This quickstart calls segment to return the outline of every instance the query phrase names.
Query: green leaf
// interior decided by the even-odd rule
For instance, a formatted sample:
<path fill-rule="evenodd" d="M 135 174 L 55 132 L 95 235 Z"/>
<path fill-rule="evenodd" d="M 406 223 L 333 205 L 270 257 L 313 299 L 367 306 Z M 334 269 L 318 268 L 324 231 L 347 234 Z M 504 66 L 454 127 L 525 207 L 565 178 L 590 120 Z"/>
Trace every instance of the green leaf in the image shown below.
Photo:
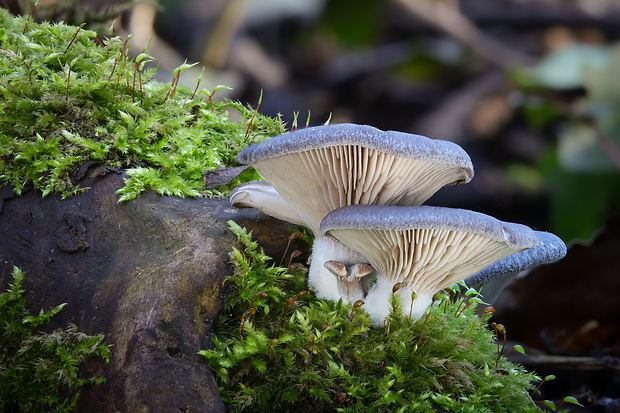
<path fill-rule="evenodd" d="M 252 358 L 251 364 L 260 372 L 265 372 L 267 369 L 267 363 L 263 360 L 258 358 L 254 358 L 253 360 Z"/>
<path fill-rule="evenodd" d="M 513 349 L 523 355 L 526 355 L 524 348 L 520 345 L 515 345 L 514 344 Z"/>
<path fill-rule="evenodd" d="M 30 410 L 27 406 L 41 406 L 46 411 L 69 411 L 74 409 L 79 397 L 79 391 L 82 387 L 103 382 L 104 378 L 95 376 L 83 378 L 79 376 L 81 363 L 88 358 L 99 357 L 105 361 L 109 361 L 111 346 L 103 344 L 103 335 L 91 336 L 79 332 L 76 326 L 71 324 L 64 330 L 56 330 L 50 333 L 35 333 L 35 327 L 42 325 L 64 308 L 65 303 L 47 311 L 41 309 L 37 316 L 30 315 L 23 297 L 24 291 L 21 287 L 25 277 L 23 272 L 15 266 L 12 273 L 14 280 L 7 292 L 0 294 L 0 384 L 0 410 L 4 411 L 5 406 L 16 406 L 23 410 Z"/>
<path fill-rule="evenodd" d="M 581 407 L 585 407 L 581 404 L 580 404 L 576 398 L 572 396 L 568 396 L 563 399 L 564 402 L 573 404 L 577 405 Z"/>
<path fill-rule="evenodd" d="M 173 77 L 175 77 L 181 72 L 197 65 L 199 63 L 197 62 L 192 64 L 188 64 L 186 60 L 185 62 L 178 67 L 173 70 Z"/>
<path fill-rule="evenodd" d="M 233 88 L 223 85 L 217 85 L 214 89 L 213 93 L 214 93 L 221 90 L 233 90 Z"/>

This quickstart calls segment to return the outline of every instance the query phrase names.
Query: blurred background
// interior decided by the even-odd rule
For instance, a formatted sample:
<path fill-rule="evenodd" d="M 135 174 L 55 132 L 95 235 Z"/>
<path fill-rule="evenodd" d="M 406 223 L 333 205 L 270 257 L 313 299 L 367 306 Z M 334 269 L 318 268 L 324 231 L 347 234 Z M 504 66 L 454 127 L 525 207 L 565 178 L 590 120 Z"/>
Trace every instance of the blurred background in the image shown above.
<path fill-rule="evenodd" d="M 256 107 L 262 90 L 261 113 L 282 117 L 291 126 L 296 117 L 300 127 L 325 123 L 353 122 L 455 141 L 470 153 L 477 175 L 470 184 L 442 190 L 430 200 L 430 204 L 468 208 L 556 233 L 567 243 L 590 241 L 620 206 L 620 48 L 620 2 L 616 0 L 161 0 L 152 2 L 84 0 L 40 0 L 33 14 L 35 19 L 83 23 L 105 35 L 114 21 L 114 33 L 124 37 L 134 33 L 130 46 L 136 55 L 148 44 L 148 53 L 157 59 L 159 80 L 169 82 L 174 69 L 186 60 L 200 64 L 182 73 L 181 82 L 193 89 L 204 65 L 206 72 L 201 85 L 210 90 L 221 84 L 233 88 L 215 96 L 238 100 Z M 34 1 L 2 0 L 2 4 L 17 14 L 30 14 Z"/>
<path fill-rule="evenodd" d="M 552 365 L 551 371 L 566 370 L 572 383 L 560 385 L 559 396 L 574 395 L 600 409 L 578 411 L 620 411 L 620 219 L 620 0 L 161 0 L 157 2 L 78 0 L 41 0 L 33 14 L 35 19 L 83 23 L 107 36 L 111 24 L 115 35 L 135 34 L 130 43 L 134 54 L 141 53 L 148 42 L 148 53 L 157 59 L 159 81 L 171 82 L 173 70 L 186 60 L 199 65 L 183 72 L 181 83 L 193 89 L 204 65 L 203 87 L 212 90 L 221 83 L 233 89 L 219 91 L 216 97 L 238 100 L 256 107 L 263 92 L 259 111 L 299 126 L 351 122 L 455 141 L 470 154 L 477 174 L 468 185 L 445 188 L 429 200 L 429 204 L 470 209 L 558 234 L 571 248 L 566 259 L 555 266 L 545 266 L 519 281 L 498 300 L 498 318 L 508 326 L 508 337 L 525 343 L 551 357 L 568 356 L 590 357 L 601 362 L 594 368 L 581 366 L 574 360 Z M 1 0 L 0 4 L 17 14 L 31 13 L 33 1 Z M 613 356 L 611 367 L 600 361 Z M 544 372 L 549 363 L 533 366 Z"/>

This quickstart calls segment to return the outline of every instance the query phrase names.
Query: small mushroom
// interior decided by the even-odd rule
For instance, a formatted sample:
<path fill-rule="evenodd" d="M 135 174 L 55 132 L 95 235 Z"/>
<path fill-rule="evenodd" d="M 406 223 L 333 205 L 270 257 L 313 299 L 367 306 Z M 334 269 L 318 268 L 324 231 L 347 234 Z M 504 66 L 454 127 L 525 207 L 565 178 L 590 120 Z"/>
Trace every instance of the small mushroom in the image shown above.
<path fill-rule="evenodd" d="M 251 165 L 272 185 L 279 197 L 289 204 L 315 235 L 312 258 L 308 278 L 310 287 L 322 298 L 339 299 L 337 281 L 323 265 L 326 261 L 333 260 L 349 265 L 366 262 L 362 255 L 330 239 L 322 237 L 319 228 L 320 222 L 327 213 L 343 206 L 359 204 L 400 205 L 420 205 L 443 186 L 470 181 L 473 176 L 473 168 L 470 158 L 462 148 L 454 143 L 395 131 L 381 131 L 373 127 L 351 124 L 336 124 L 302 129 L 275 137 L 244 149 L 237 157 L 238 162 Z"/>
<path fill-rule="evenodd" d="M 536 266 L 557 261 L 563 258 L 566 254 L 567 248 L 564 242 L 557 236 L 548 232 L 534 231 L 535 234 L 539 241 L 537 245 L 531 248 L 511 254 L 505 258 L 492 264 L 465 280 L 466 286 L 476 288 L 481 294 L 484 301 L 490 304 L 494 301 L 508 283 L 520 273 Z"/>
<path fill-rule="evenodd" d="M 359 263 L 351 266 L 347 266 L 343 263 L 332 260 L 324 262 L 324 267 L 332 273 L 338 280 L 337 288 L 338 295 L 344 299 L 353 303 L 364 298 L 365 294 L 363 280 L 368 277 L 371 277 L 374 272 L 374 268 L 369 263 Z"/>
<path fill-rule="evenodd" d="M 231 205 L 236 208 L 255 208 L 268 215 L 298 225 L 308 226 L 307 218 L 301 217 L 296 209 L 282 198 L 271 184 L 265 181 L 251 181 L 239 185 L 231 191 L 229 200 Z"/>
<path fill-rule="evenodd" d="M 337 209 L 328 214 L 321 223 L 322 234 L 346 245 L 364 255 L 377 272 L 377 282 L 367 293 L 364 307 L 376 325 L 380 325 L 389 313 L 389 299 L 395 284 L 402 283 L 398 292 L 403 308 L 409 309 L 412 319 L 419 319 L 430 304 L 435 293 L 476 273 L 490 264 L 516 252 L 537 245 L 538 240 L 533 230 L 523 225 L 503 222 L 484 214 L 466 210 L 424 206 L 412 207 L 356 205 Z M 412 291 L 417 294 L 412 303 Z"/>

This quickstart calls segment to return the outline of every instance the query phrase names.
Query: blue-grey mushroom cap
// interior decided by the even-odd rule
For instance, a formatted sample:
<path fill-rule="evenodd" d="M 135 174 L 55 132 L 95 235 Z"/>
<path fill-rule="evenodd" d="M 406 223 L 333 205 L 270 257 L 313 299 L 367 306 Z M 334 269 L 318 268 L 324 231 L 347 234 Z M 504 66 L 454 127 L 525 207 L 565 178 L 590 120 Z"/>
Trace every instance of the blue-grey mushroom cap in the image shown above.
<path fill-rule="evenodd" d="M 485 214 L 469 210 L 429 206 L 414 206 L 410 207 L 396 206 L 361 205 L 351 205 L 334 210 L 325 216 L 320 226 L 321 233 L 325 234 L 334 229 L 402 230 L 415 229 L 435 229 L 478 233 L 497 240 L 503 240 L 517 248 L 530 248 L 538 243 L 538 239 L 532 229 L 524 225 L 514 223 L 504 222 Z"/>
<path fill-rule="evenodd" d="M 237 155 L 236 160 L 243 164 L 252 164 L 258 161 L 279 156 L 285 154 L 338 145 L 355 145 L 375 149 L 395 156 L 413 159 L 420 159 L 457 165 L 469 171 L 468 181 L 473 175 L 473 168 L 471 160 L 467 153 L 458 145 L 449 141 L 434 139 L 419 135 L 395 131 L 382 131 L 371 126 L 345 123 L 304 128 L 268 139 L 258 144 L 249 146 Z"/>
<path fill-rule="evenodd" d="M 558 237 L 551 233 L 540 231 L 534 231 L 539 241 L 537 245 L 531 248 L 514 253 L 501 260 L 490 265 L 465 280 L 466 285 L 481 291 L 485 301 L 491 303 L 501 292 L 508 283 L 521 272 L 540 265 L 554 262 L 563 258 L 567 252 L 567 248 L 564 242 Z"/>
<path fill-rule="evenodd" d="M 447 185 L 468 182 L 473 176 L 473 168 L 470 158 L 460 146 L 447 141 L 429 139 L 423 136 L 391 131 L 385 132 L 369 126 L 350 124 L 336 124 L 302 129 L 275 137 L 245 149 L 236 157 L 239 162 L 250 164 L 271 184 L 280 196 L 302 215 L 312 231 L 318 234 L 320 222 L 328 212 L 346 205 L 365 204 L 388 205 L 420 205 L 441 188 Z"/>
<path fill-rule="evenodd" d="M 537 245 L 538 239 L 532 229 L 523 225 L 501 221 L 481 213 L 466 210 L 427 206 L 399 206 L 353 205 L 336 209 L 325 216 L 320 226 L 321 234 L 342 243 L 365 256 L 378 273 L 392 284 L 400 283 L 418 294 L 431 294 L 469 277 L 491 264 L 517 252 Z"/>

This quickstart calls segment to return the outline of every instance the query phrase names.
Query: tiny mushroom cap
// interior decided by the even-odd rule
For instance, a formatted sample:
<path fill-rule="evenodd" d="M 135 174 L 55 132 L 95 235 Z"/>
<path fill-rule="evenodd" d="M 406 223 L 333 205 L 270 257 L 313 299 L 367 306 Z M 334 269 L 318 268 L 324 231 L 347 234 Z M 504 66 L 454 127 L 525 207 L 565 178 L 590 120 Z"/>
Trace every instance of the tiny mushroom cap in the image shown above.
<path fill-rule="evenodd" d="M 337 280 L 323 265 L 327 260 L 334 260 L 349 265 L 366 262 L 362 255 L 321 236 L 319 226 L 326 213 L 343 206 L 358 204 L 401 205 L 420 205 L 443 186 L 471 181 L 473 174 L 473 166 L 467 153 L 458 145 L 447 141 L 431 139 L 423 136 L 391 131 L 382 131 L 372 127 L 353 124 L 337 124 L 306 128 L 278 136 L 246 148 L 237 155 L 237 161 L 243 164 L 250 164 L 270 183 L 285 202 L 289 203 L 304 223 L 316 235 L 308 278 L 310 286 L 320 298 L 339 299 Z"/>
<path fill-rule="evenodd" d="M 363 254 L 378 273 L 377 282 L 369 291 L 365 299 L 365 308 L 375 324 L 380 324 L 389 313 L 389 297 L 395 284 L 402 283 L 398 294 L 405 310 L 411 307 L 410 316 L 415 319 L 420 318 L 431 303 L 432 297 L 435 293 L 476 273 L 490 264 L 516 252 L 537 245 L 538 240 L 533 230 L 523 225 L 503 222 L 484 214 L 466 210 L 426 206 L 408 207 L 364 205 L 356 205 L 336 209 L 326 216 L 320 227 L 323 235 L 334 239 Z M 412 303 L 412 292 L 416 295 Z"/>
<path fill-rule="evenodd" d="M 369 263 L 357 263 L 347 267 L 344 263 L 332 260 L 329 260 L 324 263 L 324 267 L 332 273 L 339 280 L 337 287 L 339 296 L 345 300 L 353 303 L 364 298 L 365 295 L 363 279 L 372 275 L 375 273 L 374 268 Z"/>
<path fill-rule="evenodd" d="M 553 234 L 541 231 L 534 231 L 535 234 L 539 241 L 537 245 L 531 248 L 511 254 L 505 258 L 490 265 L 465 280 L 466 286 L 474 288 L 480 292 L 484 301 L 490 304 L 494 301 L 508 283 L 513 279 L 521 272 L 542 264 L 551 263 L 560 260 L 566 255 L 567 249 L 566 245 L 560 238 Z"/>

